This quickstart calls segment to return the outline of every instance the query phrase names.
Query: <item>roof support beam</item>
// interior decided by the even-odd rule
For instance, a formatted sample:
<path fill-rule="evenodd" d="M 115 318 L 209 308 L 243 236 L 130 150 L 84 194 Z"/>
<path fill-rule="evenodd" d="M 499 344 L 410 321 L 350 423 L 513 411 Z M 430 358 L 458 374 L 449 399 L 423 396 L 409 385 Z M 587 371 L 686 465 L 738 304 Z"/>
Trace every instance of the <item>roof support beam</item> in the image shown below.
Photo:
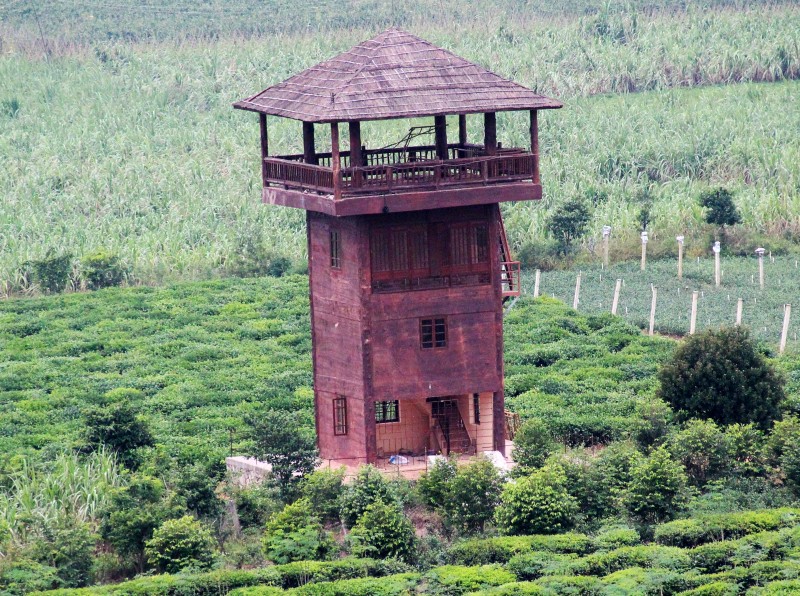
<path fill-rule="evenodd" d="M 267 181 L 268 176 L 267 173 L 267 166 L 265 160 L 268 155 L 268 138 L 266 114 L 260 113 L 259 115 L 261 150 L 261 163 L 262 185 L 265 189 L 269 185 Z"/>
<path fill-rule="evenodd" d="M 318 165 L 318 161 L 315 148 L 315 132 L 313 123 L 309 122 L 303 122 L 303 148 L 304 162 L 309 164 Z"/>
<path fill-rule="evenodd" d="M 435 143 L 437 158 L 441 160 L 448 160 L 448 149 L 446 123 L 446 116 L 434 116 L 435 130 Z"/>
<path fill-rule="evenodd" d="M 317 151 L 314 145 L 314 122 L 303 122 L 303 161 L 315 165 L 319 165 L 319 161 L 317 158 Z"/>
<path fill-rule="evenodd" d="M 468 138 L 467 132 L 466 115 L 461 114 L 458 118 L 459 130 L 459 144 L 462 148 L 466 146 Z"/>
<path fill-rule="evenodd" d="M 350 160 L 350 166 L 353 168 L 360 168 L 364 166 L 361 139 L 361 130 L 359 121 L 352 121 L 348 123 L 349 128 Z M 362 178 L 362 173 L 358 170 L 353 170 L 353 184 L 357 187 L 361 186 Z"/>
<path fill-rule="evenodd" d="M 535 184 L 540 184 L 539 157 L 538 126 L 538 110 L 530 110 L 530 128 L 531 152 L 534 160 L 532 182 Z"/>
<path fill-rule="evenodd" d="M 333 172 L 334 200 L 338 200 L 341 199 L 341 169 L 339 141 L 339 122 L 331 122 L 331 164 Z"/>
<path fill-rule="evenodd" d="M 496 117 L 496 113 L 492 112 L 488 112 L 484 114 L 484 142 L 485 150 L 487 155 L 496 155 L 497 151 L 497 138 Z"/>

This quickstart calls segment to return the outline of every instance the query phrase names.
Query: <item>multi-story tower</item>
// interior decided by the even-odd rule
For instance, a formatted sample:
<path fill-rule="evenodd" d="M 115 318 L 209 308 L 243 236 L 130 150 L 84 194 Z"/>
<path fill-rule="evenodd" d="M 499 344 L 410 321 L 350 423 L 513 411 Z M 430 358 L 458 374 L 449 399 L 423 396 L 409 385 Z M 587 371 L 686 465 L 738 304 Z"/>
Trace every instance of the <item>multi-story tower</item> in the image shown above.
<path fill-rule="evenodd" d="M 260 113 L 264 203 L 306 209 L 309 263 L 316 427 L 321 458 L 345 464 L 379 463 L 396 454 L 412 457 L 433 453 L 505 451 L 503 380 L 503 300 L 519 294 L 519 263 L 511 261 L 498 203 L 540 199 L 537 111 L 562 107 L 560 103 L 516 84 L 403 31 L 391 29 L 378 36 L 238 103 L 234 107 Z M 380 149 L 366 147 L 361 135 L 361 121 L 433 117 L 429 127 L 414 127 L 400 143 Z M 304 154 L 272 157 L 268 153 L 267 115 L 302 121 Z M 530 148 L 501 147 L 496 134 L 496 112 L 525 111 L 530 115 Z M 482 115 L 482 144 L 468 143 L 467 115 Z M 321 153 L 315 147 L 315 133 L 322 124 L 331 134 L 331 152 Z M 433 145 L 414 145 L 415 135 L 427 129 L 435 141 Z M 447 117 L 458 122 L 458 142 L 448 142 Z M 342 151 L 339 130 L 347 123 L 349 146 Z"/>

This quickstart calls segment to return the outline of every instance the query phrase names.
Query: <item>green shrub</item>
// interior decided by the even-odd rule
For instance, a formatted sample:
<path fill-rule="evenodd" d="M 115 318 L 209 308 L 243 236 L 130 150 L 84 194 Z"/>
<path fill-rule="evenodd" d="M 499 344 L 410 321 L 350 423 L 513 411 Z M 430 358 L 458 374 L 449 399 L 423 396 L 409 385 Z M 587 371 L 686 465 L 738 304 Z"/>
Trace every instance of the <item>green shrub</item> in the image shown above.
<path fill-rule="evenodd" d="M 681 465 L 671 459 L 669 452 L 661 447 L 633 467 L 631 481 L 625 499 L 628 510 L 633 516 L 646 523 L 656 523 L 669 519 L 687 502 L 686 485 L 686 475 Z"/>
<path fill-rule="evenodd" d="M 154 442 L 147 423 L 142 417 L 138 416 L 135 404 L 143 398 L 142 392 L 134 389 L 120 389 L 105 394 L 108 401 L 115 400 L 105 405 L 86 409 L 84 413 L 86 440 L 89 446 L 94 449 L 105 446 L 114 451 L 119 462 L 133 470 L 138 468 L 141 457 L 138 450 L 143 447 L 153 446 Z"/>
<path fill-rule="evenodd" d="M 213 562 L 215 542 L 210 531 L 197 520 L 190 516 L 185 516 L 178 519 L 168 520 L 155 530 L 152 538 L 146 542 L 145 551 L 148 562 L 160 571 L 165 571 L 169 573 L 176 573 L 186 568 L 200 570 L 209 568 Z"/>
<path fill-rule="evenodd" d="M 543 588 L 531 582 L 514 582 L 482 590 L 476 594 L 496 596 L 518 596 L 551 594 Z"/>
<path fill-rule="evenodd" d="M 340 499 L 344 489 L 343 483 L 345 472 L 345 467 L 338 469 L 319 469 L 306 476 L 301 483 L 300 490 L 302 495 L 309 503 L 312 509 L 320 518 L 324 522 L 333 522 L 339 520 L 339 509 Z"/>
<path fill-rule="evenodd" d="M 407 573 L 377 578 L 360 578 L 307 584 L 295 590 L 294 594 L 309 596 L 399 596 L 413 593 L 421 577 L 419 573 Z M 248 596 L 252 593 L 248 591 L 242 596 Z"/>
<path fill-rule="evenodd" d="M 515 471 L 525 472 L 543 466 L 548 458 L 554 451 L 555 443 L 547 425 L 542 421 L 536 418 L 525 421 L 514 437 L 514 448 L 512 454 L 514 460 L 517 464 Z"/>
<path fill-rule="evenodd" d="M 784 594 L 800 593 L 800 580 L 796 580 L 786 580 L 770 582 L 761 589 L 752 593 L 761 596 L 786 595 Z"/>
<path fill-rule="evenodd" d="M 395 503 L 387 504 L 379 501 L 369 505 L 353 527 L 348 538 L 350 542 L 352 553 L 356 556 L 366 556 L 380 558 L 396 558 L 402 560 L 408 560 L 413 556 L 414 530 L 410 522 Z"/>
<path fill-rule="evenodd" d="M 684 428 L 672 434 L 669 439 L 669 449 L 673 456 L 682 463 L 691 482 L 697 486 L 703 486 L 707 481 L 716 479 L 725 475 L 730 470 L 730 442 L 728 436 L 711 420 L 690 420 L 685 424 Z"/>
<path fill-rule="evenodd" d="M 568 253 L 574 241 L 582 237 L 586 230 L 590 217 L 589 207 L 582 199 L 574 198 L 567 201 L 551 213 L 547 223 L 547 228 L 559 245 L 563 253 Z"/>
<path fill-rule="evenodd" d="M 89 288 L 94 290 L 107 287 L 119 286 L 125 279 L 127 272 L 120 262 L 118 255 L 102 251 L 99 251 L 86 255 L 81 260 L 81 267 L 83 275 Z"/>
<path fill-rule="evenodd" d="M 518 578 L 524 580 L 533 580 L 546 575 L 557 575 L 569 569 L 569 564 L 578 557 L 574 554 L 562 554 L 538 551 L 534 552 L 518 554 L 512 557 L 507 563 L 506 568 Z"/>
<path fill-rule="evenodd" d="M 633 546 L 637 545 L 642 541 L 638 531 L 634 529 L 625 527 L 611 527 L 604 529 L 593 538 L 594 547 L 598 550 L 610 550 L 626 546 Z"/>
<path fill-rule="evenodd" d="M 711 418 L 720 424 L 755 423 L 762 429 L 770 427 L 780 414 L 780 405 L 784 398 L 783 379 L 757 350 L 747 331 L 741 327 L 705 331 L 684 339 L 669 362 L 662 367 L 658 374 L 659 382 L 659 396 L 686 417 Z"/>
<path fill-rule="evenodd" d="M 684 547 L 692 547 L 711 542 L 736 539 L 750 534 L 795 526 L 800 520 L 800 509 L 784 508 L 780 509 L 738 512 L 722 514 L 702 515 L 687 519 L 676 520 L 656 526 L 653 539 L 660 544 Z"/>
<path fill-rule="evenodd" d="M 448 551 L 447 556 L 448 561 L 453 564 L 469 566 L 497 563 L 506 563 L 515 555 L 537 551 L 565 554 L 585 554 L 591 551 L 593 547 L 592 540 L 584 534 L 570 533 L 553 535 L 507 536 L 493 538 L 473 539 L 460 541 L 453 544 Z"/>
<path fill-rule="evenodd" d="M 733 200 L 733 194 L 728 190 L 722 187 L 705 191 L 699 196 L 698 202 L 700 206 L 706 210 L 705 215 L 705 219 L 708 224 L 719 226 L 721 229 L 727 226 L 734 225 L 741 222 L 741 216 Z"/>
<path fill-rule="evenodd" d="M 498 527 L 502 532 L 513 535 L 543 533 L 555 533 L 568 529 L 573 524 L 573 517 L 577 510 L 577 502 L 566 490 L 566 477 L 563 470 L 556 466 L 548 466 L 534 472 L 529 476 L 520 478 L 517 482 L 506 484 L 501 496 L 501 505 L 497 508 L 495 517 Z"/>
<path fill-rule="evenodd" d="M 12 596 L 22 596 L 31 592 L 53 590 L 63 587 L 65 582 L 59 577 L 57 568 L 26 559 L 17 560 L 0 560 L 0 593 Z"/>
<path fill-rule="evenodd" d="M 607 591 L 613 593 L 614 587 L 626 594 L 639 594 L 657 596 L 665 594 L 674 594 L 688 588 L 689 583 L 685 574 L 671 569 L 646 569 L 639 567 L 630 567 L 610 574 L 602 578 L 602 583 L 607 586 L 614 586 Z"/>
<path fill-rule="evenodd" d="M 605 585 L 598 578 L 589 576 L 547 576 L 535 580 L 535 584 L 547 590 L 547 594 L 555 594 L 573 596 L 599 596 L 605 592 Z"/>
<path fill-rule="evenodd" d="M 576 561 L 570 565 L 570 572 L 575 575 L 588 575 L 603 576 L 626 568 L 633 567 L 667 569 L 675 571 L 687 571 L 691 566 L 691 557 L 684 549 L 655 545 L 623 546 L 610 551 L 592 553 Z"/>
<path fill-rule="evenodd" d="M 425 574 L 424 578 L 427 582 L 427 589 L 429 593 L 447 595 L 459 595 L 493 586 L 498 586 L 516 581 L 515 575 L 498 565 L 485 565 L 477 567 L 466 567 L 450 565 L 435 568 Z"/>
<path fill-rule="evenodd" d="M 232 487 L 232 496 L 235 502 L 237 514 L 241 528 L 245 529 L 254 528 L 262 528 L 270 516 L 281 508 L 282 504 L 278 497 L 276 488 L 269 481 L 259 484 L 251 485 L 244 487 Z"/>
<path fill-rule="evenodd" d="M 53 294 L 61 292 L 66 288 L 69 281 L 69 275 L 71 270 L 73 258 L 71 254 L 66 254 L 59 256 L 55 256 L 51 249 L 43 259 L 29 261 L 22 267 L 28 270 L 33 281 L 47 294 Z"/>
<path fill-rule="evenodd" d="M 416 487 L 421 500 L 427 506 L 433 509 L 440 509 L 444 507 L 448 498 L 448 492 L 451 480 L 456 476 L 457 466 L 455 462 L 444 458 L 439 458 L 429 470 L 422 474 L 417 482 Z"/>
<path fill-rule="evenodd" d="M 332 554 L 335 545 L 329 533 L 324 531 L 318 518 L 312 513 L 313 509 L 310 502 L 304 497 L 292 504 L 286 505 L 283 510 L 272 515 L 266 525 L 263 537 L 263 551 L 266 557 L 276 563 L 280 564 L 306 560 L 324 560 Z"/>
<path fill-rule="evenodd" d="M 686 596 L 734 596 L 740 593 L 738 584 L 731 582 L 719 581 L 700 586 L 700 587 L 680 592 L 681 595 Z"/>
<path fill-rule="evenodd" d="M 368 465 L 360 468 L 355 479 L 343 489 L 340 506 L 342 519 L 347 527 L 352 527 L 371 504 L 378 502 L 387 503 L 398 503 L 398 498 L 394 488 L 377 468 Z"/>
<path fill-rule="evenodd" d="M 29 553 L 31 558 L 49 568 L 54 568 L 64 587 L 80 588 L 91 584 L 94 580 L 93 573 L 94 553 L 98 538 L 91 530 L 89 524 L 69 519 L 62 519 L 50 524 L 46 524 L 42 531 L 42 535 L 32 542 Z M 46 568 L 42 570 L 45 578 L 49 577 L 49 572 Z"/>
<path fill-rule="evenodd" d="M 454 476 L 449 482 L 446 489 L 446 497 L 443 509 L 448 524 L 456 528 L 463 533 L 471 533 L 483 531 L 485 523 L 492 519 L 502 490 L 504 481 L 495 465 L 485 457 L 480 457 L 474 462 L 458 467 Z"/>

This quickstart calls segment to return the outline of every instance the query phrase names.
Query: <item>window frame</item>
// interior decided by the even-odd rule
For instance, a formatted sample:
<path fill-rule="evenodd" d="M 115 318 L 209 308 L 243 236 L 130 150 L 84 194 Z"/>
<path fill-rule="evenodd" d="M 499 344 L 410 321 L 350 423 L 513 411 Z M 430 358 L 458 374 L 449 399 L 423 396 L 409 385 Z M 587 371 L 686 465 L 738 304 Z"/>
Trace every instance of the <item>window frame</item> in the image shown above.
<path fill-rule="evenodd" d="M 375 424 L 400 423 L 400 413 L 399 400 L 382 400 L 375 402 Z M 393 409 L 393 415 L 390 419 L 389 414 Z"/>
<path fill-rule="evenodd" d="M 420 349 L 424 350 L 439 349 L 447 348 L 449 331 L 447 317 L 443 316 L 438 316 L 434 317 L 419 318 Z M 426 335 L 431 336 L 426 341 Z"/>
<path fill-rule="evenodd" d="M 341 234 L 340 230 L 331 228 L 329 231 L 329 237 L 330 263 L 331 269 L 337 270 L 341 270 Z"/>
<path fill-rule="evenodd" d="M 333 410 L 333 422 L 334 436 L 345 436 L 348 434 L 347 409 L 347 402 L 345 396 L 338 396 L 332 400 Z"/>
<path fill-rule="evenodd" d="M 473 393 L 473 420 L 475 425 L 479 425 L 481 424 L 480 420 L 481 416 L 480 407 L 480 393 Z"/>

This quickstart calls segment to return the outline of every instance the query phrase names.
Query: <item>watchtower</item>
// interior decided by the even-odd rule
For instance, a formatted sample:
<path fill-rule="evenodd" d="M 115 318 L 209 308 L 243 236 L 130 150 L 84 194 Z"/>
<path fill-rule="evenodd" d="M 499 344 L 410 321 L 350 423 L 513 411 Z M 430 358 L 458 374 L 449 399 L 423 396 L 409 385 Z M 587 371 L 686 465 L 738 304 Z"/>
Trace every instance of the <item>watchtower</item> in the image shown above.
<path fill-rule="evenodd" d="M 519 263 L 511 259 L 498 203 L 541 199 L 537 112 L 562 105 L 403 31 L 393 29 L 233 105 L 260 114 L 263 202 L 306 210 L 309 264 L 316 427 L 321 458 L 337 464 L 384 463 L 397 454 L 408 459 L 434 453 L 505 451 L 503 379 L 503 300 L 520 292 Z M 406 138 L 389 147 L 369 148 L 361 134 L 361 121 L 433 118 L 432 126 L 412 128 Z M 302 121 L 303 154 L 270 156 L 268 150 L 267 115 Z M 525 110 L 530 116 L 530 148 L 504 147 L 497 141 L 496 112 Z M 466 118 L 471 114 L 482 115 L 482 143 L 469 143 Z M 314 139 L 322 124 L 330 132 L 331 152 L 318 152 Z M 447 117 L 458 122 L 458 142 L 448 140 Z M 419 132 L 430 132 L 434 144 L 414 144 Z M 341 148 L 340 125 L 347 124 L 348 146 Z"/>

